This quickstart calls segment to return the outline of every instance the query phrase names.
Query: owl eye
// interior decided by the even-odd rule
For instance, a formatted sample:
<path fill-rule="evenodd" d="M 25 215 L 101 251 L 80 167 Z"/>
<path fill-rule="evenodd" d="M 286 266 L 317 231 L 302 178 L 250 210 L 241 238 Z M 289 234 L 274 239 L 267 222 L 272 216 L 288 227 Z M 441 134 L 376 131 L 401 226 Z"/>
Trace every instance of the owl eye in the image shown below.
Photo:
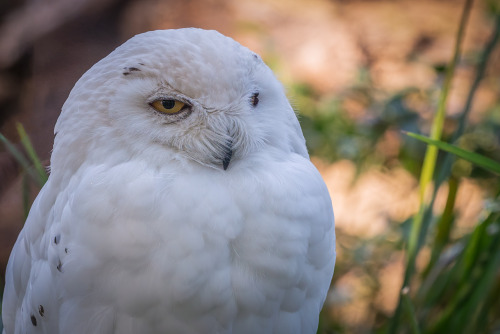
<path fill-rule="evenodd" d="M 259 102 L 259 97 L 258 99 L 259 93 L 260 92 L 255 92 L 252 96 L 250 100 L 253 107 L 256 107 Z"/>
<path fill-rule="evenodd" d="M 174 114 L 179 112 L 186 108 L 187 106 L 186 104 L 180 101 L 172 99 L 160 99 L 162 100 L 157 100 L 149 104 L 153 107 L 153 108 L 159 112 L 166 114 Z"/>

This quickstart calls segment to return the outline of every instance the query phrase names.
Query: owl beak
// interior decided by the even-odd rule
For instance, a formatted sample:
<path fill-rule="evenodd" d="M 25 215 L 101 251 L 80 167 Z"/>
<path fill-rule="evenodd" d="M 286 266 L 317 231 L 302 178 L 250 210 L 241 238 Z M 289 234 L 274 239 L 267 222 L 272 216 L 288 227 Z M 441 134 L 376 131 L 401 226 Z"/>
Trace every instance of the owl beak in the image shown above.
<path fill-rule="evenodd" d="M 232 157 L 232 141 L 229 140 L 225 148 L 224 157 L 222 161 L 223 169 L 226 170 L 227 170 L 228 167 L 231 159 Z"/>

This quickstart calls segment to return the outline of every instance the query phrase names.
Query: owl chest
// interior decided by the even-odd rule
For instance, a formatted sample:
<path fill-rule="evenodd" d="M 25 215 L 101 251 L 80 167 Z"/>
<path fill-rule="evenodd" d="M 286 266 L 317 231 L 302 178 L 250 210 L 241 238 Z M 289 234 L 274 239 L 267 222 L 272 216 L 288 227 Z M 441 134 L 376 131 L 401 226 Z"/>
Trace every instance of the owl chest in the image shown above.
<path fill-rule="evenodd" d="M 195 305 L 199 310 L 193 314 L 200 314 L 211 309 L 221 308 L 221 317 L 234 311 L 236 302 L 234 289 L 247 289 L 246 282 L 255 282 L 255 277 L 274 275 L 275 279 L 286 285 L 288 280 L 295 280 L 297 261 L 278 246 L 280 241 L 285 242 L 296 232 L 287 225 L 287 219 L 279 213 L 279 198 L 273 198 L 252 182 L 240 184 L 217 177 L 173 177 L 143 172 L 123 183 L 118 177 L 104 177 L 101 172 L 83 180 L 69 195 L 61 220 L 61 234 L 70 242 L 64 247 L 69 250 L 63 261 L 64 274 L 72 281 L 71 286 L 80 286 L 71 293 L 95 294 L 102 296 L 129 314 L 135 314 L 151 308 L 179 309 L 183 305 Z"/>

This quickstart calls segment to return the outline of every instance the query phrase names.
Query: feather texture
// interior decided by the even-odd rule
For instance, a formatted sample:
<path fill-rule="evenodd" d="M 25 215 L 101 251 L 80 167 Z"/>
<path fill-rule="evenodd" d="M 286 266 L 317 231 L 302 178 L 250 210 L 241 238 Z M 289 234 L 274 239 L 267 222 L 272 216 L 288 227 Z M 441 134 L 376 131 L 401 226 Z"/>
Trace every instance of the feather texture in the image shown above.
<path fill-rule="evenodd" d="M 193 29 L 148 32 L 134 37 L 90 69 L 74 87 L 58 120 L 49 180 L 39 194 L 12 252 L 7 269 L 3 308 L 5 334 L 32 333 L 316 333 L 318 317 L 328 290 L 335 262 L 335 237 L 332 204 L 322 178 L 310 162 L 298 121 L 278 81 L 257 55 L 217 32 Z M 188 103 L 188 110 L 176 115 L 160 115 L 149 106 L 152 100 L 169 98 Z M 223 165 L 229 140 L 233 153 L 227 167 Z M 258 104 L 251 97 L 258 93 Z"/>

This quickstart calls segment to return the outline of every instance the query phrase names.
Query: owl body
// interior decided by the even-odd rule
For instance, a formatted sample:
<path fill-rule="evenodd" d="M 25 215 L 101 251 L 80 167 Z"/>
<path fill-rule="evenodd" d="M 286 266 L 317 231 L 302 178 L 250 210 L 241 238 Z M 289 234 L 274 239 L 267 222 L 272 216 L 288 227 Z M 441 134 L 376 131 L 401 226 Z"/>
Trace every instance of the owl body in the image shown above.
<path fill-rule="evenodd" d="M 327 293 L 335 261 L 335 239 L 331 201 L 321 176 L 309 160 L 298 122 L 278 82 L 259 57 L 230 39 L 217 33 L 194 29 L 149 32 L 133 38 L 88 71 L 76 85 L 65 104 L 57 125 L 49 179 L 34 203 L 27 221 L 15 245 L 7 268 L 3 310 L 4 333 L 315 333 L 319 314 Z M 185 106 L 172 114 L 156 111 L 156 101 L 169 101 L 163 106 Z"/>

